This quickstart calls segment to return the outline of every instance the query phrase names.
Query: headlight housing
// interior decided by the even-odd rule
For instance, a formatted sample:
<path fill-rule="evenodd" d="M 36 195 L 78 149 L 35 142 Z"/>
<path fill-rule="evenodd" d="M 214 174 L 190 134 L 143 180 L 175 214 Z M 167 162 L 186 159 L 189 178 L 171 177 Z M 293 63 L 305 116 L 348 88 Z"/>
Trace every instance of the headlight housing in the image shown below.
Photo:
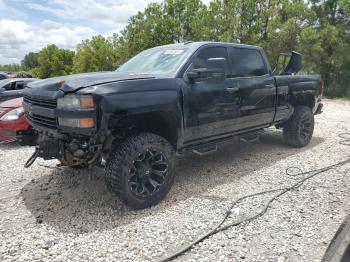
<path fill-rule="evenodd" d="M 94 106 L 94 101 L 92 97 L 93 96 L 83 96 L 71 95 L 67 95 L 63 97 L 58 99 L 57 104 L 58 109 L 84 109 L 93 108 Z"/>
<path fill-rule="evenodd" d="M 86 95 L 67 95 L 58 99 L 57 104 L 58 109 L 70 110 L 74 110 L 93 109 L 95 106 L 94 101 L 92 96 Z M 76 128 L 95 128 L 95 121 L 94 117 L 73 117 L 59 116 L 58 119 L 59 125 L 62 126 Z"/>
<path fill-rule="evenodd" d="M 58 117 L 59 125 L 68 127 L 79 128 L 91 128 L 95 127 L 95 122 L 93 117 L 77 118 L 68 118 Z"/>
<path fill-rule="evenodd" d="M 24 116 L 24 108 L 22 107 L 18 107 L 20 108 L 16 108 L 8 112 L 0 118 L 0 121 L 13 121 L 18 120 L 23 114 Z"/>

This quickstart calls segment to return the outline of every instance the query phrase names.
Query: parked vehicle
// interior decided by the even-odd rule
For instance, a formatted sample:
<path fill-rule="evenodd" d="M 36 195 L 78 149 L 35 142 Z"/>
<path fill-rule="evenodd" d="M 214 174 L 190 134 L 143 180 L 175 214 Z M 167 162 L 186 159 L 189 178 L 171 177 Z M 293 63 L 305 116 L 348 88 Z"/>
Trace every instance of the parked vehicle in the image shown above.
<path fill-rule="evenodd" d="M 22 106 L 23 98 L 18 98 L 10 100 L 0 103 L 0 142 L 10 142 L 16 140 L 16 131 L 22 130 L 26 130 L 30 129 L 30 126 L 26 119 L 24 115 L 24 110 Z"/>
<path fill-rule="evenodd" d="M 9 78 L 8 74 L 4 72 L 0 72 L 0 80 L 6 79 Z"/>
<path fill-rule="evenodd" d="M 170 189 L 174 180 L 174 164 L 175 156 L 183 157 L 189 154 L 203 155 L 217 150 L 220 144 L 234 138 L 254 139 L 262 129 L 272 126 L 283 128 L 283 135 L 287 144 L 296 147 L 306 146 L 311 140 L 314 127 L 314 114 L 321 113 L 321 80 L 319 75 L 309 76 L 294 75 L 301 69 L 301 55 L 294 52 L 286 70 L 278 76 L 273 74 L 263 49 L 254 46 L 204 42 L 187 42 L 187 43 L 162 46 L 147 50 L 139 54 L 124 64 L 115 72 L 90 73 L 59 77 L 29 83 L 24 93 L 24 106 L 28 120 L 35 130 L 31 133 L 18 133 L 22 145 L 31 144 L 36 146 L 36 150 L 25 166 L 30 166 L 38 156 L 47 159 L 59 159 L 64 166 L 79 166 L 99 164 L 103 158 L 106 162 L 105 171 L 105 179 L 107 186 L 127 204 L 135 208 L 145 208 L 156 204 L 163 199 Z M 33 136 L 37 137 L 33 144 Z"/>
<path fill-rule="evenodd" d="M 0 102 L 8 100 L 15 98 L 22 97 L 23 95 L 23 90 L 26 85 L 30 82 L 38 80 L 39 79 L 31 78 L 8 78 L 6 79 L 0 80 Z"/>

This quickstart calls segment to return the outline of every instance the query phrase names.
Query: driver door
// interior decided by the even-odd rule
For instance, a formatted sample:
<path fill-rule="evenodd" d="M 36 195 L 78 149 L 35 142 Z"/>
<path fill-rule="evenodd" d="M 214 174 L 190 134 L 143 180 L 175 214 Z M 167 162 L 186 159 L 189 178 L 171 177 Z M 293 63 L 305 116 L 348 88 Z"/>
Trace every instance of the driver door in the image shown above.
<path fill-rule="evenodd" d="M 227 61 L 225 70 L 226 77 L 220 81 L 210 81 L 207 79 L 202 79 L 195 81 L 189 83 L 188 94 L 188 113 L 189 117 L 188 121 L 186 137 L 186 142 L 191 144 L 201 141 L 205 142 L 228 134 L 234 130 L 235 124 L 240 115 L 240 109 L 238 103 L 238 98 L 235 92 L 232 92 L 233 81 L 230 77 L 231 73 L 231 68 L 228 56 L 228 49 L 224 46 L 206 46 L 198 51 L 194 57 L 191 65 L 187 72 L 193 69 L 203 69 L 207 68 L 207 63 L 208 59 L 223 58 Z"/>

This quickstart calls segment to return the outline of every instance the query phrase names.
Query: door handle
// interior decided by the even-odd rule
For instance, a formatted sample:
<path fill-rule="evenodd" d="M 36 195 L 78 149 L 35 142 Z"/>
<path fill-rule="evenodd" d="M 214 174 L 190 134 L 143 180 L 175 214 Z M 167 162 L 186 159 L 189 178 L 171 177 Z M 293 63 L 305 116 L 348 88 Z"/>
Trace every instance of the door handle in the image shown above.
<path fill-rule="evenodd" d="M 230 93 L 234 93 L 239 91 L 239 87 L 229 87 L 225 89 Z"/>
<path fill-rule="evenodd" d="M 267 88 L 274 89 L 276 87 L 273 85 L 269 84 L 264 86 Z"/>

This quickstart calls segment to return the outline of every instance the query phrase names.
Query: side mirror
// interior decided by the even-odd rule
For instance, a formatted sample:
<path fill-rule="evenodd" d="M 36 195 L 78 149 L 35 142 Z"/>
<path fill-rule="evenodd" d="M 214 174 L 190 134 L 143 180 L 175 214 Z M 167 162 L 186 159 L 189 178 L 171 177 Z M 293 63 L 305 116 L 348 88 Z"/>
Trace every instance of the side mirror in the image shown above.
<path fill-rule="evenodd" d="M 198 81 L 206 80 L 212 82 L 220 82 L 224 80 L 226 76 L 226 59 L 224 58 L 209 58 L 207 61 L 207 68 L 194 69 L 188 72 L 187 73 L 187 77 L 191 82 Z"/>
<path fill-rule="evenodd" d="M 208 80 L 215 81 L 222 81 L 225 79 L 226 73 L 226 59 L 224 58 L 211 58 L 207 60 L 207 68 L 209 72 Z"/>

